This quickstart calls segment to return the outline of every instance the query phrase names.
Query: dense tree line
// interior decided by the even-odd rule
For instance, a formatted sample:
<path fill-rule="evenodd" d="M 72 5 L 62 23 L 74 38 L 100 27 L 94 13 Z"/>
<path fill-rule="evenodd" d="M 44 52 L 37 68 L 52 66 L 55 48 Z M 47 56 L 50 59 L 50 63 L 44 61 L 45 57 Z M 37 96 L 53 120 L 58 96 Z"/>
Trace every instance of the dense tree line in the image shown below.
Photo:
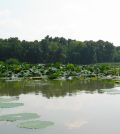
<path fill-rule="evenodd" d="M 1 39 L 0 40 L 0 59 L 1 61 L 5 61 L 8 59 L 13 58 L 17 59 L 22 62 L 35 63 L 43 63 L 60 62 L 65 63 L 84 64 L 100 63 L 107 62 L 120 62 L 120 47 L 116 47 L 111 43 L 106 41 L 106 42 L 101 40 L 94 42 L 96 41 L 83 41 L 85 42 L 73 40 L 69 39 L 68 40 L 62 37 L 63 38 L 60 38 L 56 37 L 54 38 L 47 36 L 45 38 L 40 41 L 34 40 L 36 41 L 31 42 L 25 41 L 26 40 L 21 41 L 17 38 Z"/>

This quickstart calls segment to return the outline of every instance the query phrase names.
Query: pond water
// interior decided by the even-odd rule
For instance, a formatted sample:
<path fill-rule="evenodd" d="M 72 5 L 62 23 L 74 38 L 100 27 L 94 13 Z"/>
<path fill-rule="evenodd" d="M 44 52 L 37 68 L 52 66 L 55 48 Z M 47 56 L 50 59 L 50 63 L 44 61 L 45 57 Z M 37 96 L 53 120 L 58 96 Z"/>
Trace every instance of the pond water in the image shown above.
<path fill-rule="evenodd" d="M 4 121 L 0 121 L 0 134 L 120 134 L 120 98 L 119 85 L 115 85 L 112 83 L 105 81 L 81 81 L 75 80 L 77 81 L 20 81 L 16 82 L 12 81 L 0 81 L 0 97 L 4 97 L 4 98 L 9 96 L 18 98 L 14 102 L 21 103 L 25 104 L 22 106 L 11 108 L 0 108 L 0 116 L 9 114 L 28 113 L 35 113 L 41 116 L 38 120 L 45 121 L 49 121 L 54 122 L 54 125 L 50 126 L 46 128 L 38 129 L 32 129 L 18 128 L 17 125 L 20 121 L 10 122 Z M 116 93 L 114 93 L 114 89 L 118 89 Z M 107 88 L 109 90 L 107 93 Z"/>

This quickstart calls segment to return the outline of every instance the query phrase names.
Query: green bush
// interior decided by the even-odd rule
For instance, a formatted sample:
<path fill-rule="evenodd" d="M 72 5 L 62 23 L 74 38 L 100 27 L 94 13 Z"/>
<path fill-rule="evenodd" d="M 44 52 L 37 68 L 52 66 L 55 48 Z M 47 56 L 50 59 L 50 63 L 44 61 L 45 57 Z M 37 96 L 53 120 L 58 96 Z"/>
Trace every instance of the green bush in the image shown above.
<path fill-rule="evenodd" d="M 19 60 L 14 58 L 10 58 L 5 61 L 7 64 L 20 64 Z"/>

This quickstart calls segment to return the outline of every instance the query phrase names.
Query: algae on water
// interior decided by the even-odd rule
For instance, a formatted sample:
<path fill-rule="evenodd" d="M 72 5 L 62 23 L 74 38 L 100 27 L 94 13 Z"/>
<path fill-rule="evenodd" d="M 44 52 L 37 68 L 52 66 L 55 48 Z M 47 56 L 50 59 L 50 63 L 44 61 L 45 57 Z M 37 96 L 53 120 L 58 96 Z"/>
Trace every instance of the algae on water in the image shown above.
<path fill-rule="evenodd" d="M 0 116 L 0 121 L 12 121 L 23 120 L 27 120 L 32 119 L 39 118 L 39 115 L 35 113 L 20 113 L 18 114 L 11 114 Z"/>
<path fill-rule="evenodd" d="M 32 121 L 22 122 L 17 125 L 17 127 L 31 129 L 39 129 L 48 127 L 54 125 L 54 123 L 49 121 L 43 121 L 35 120 L 37 121 Z"/>

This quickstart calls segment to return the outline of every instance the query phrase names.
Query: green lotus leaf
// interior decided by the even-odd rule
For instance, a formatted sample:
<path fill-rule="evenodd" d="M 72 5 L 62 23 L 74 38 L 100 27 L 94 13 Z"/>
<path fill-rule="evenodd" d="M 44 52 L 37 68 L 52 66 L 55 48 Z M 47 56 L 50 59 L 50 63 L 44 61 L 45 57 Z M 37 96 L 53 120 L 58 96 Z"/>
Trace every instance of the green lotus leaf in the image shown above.
<path fill-rule="evenodd" d="M 20 106 L 23 106 L 25 104 L 21 103 L 4 103 L 0 102 L 0 108 L 12 108 Z"/>
<path fill-rule="evenodd" d="M 35 120 L 37 121 L 32 121 L 22 122 L 17 125 L 17 127 L 31 129 L 37 129 L 46 128 L 50 126 L 54 125 L 54 123 L 49 121 L 43 121 Z"/>
<path fill-rule="evenodd" d="M 39 118 L 39 115 L 35 113 L 20 113 L 18 114 L 11 114 L 0 116 L 0 121 L 12 121 L 23 120 L 27 120 L 32 119 Z"/>

